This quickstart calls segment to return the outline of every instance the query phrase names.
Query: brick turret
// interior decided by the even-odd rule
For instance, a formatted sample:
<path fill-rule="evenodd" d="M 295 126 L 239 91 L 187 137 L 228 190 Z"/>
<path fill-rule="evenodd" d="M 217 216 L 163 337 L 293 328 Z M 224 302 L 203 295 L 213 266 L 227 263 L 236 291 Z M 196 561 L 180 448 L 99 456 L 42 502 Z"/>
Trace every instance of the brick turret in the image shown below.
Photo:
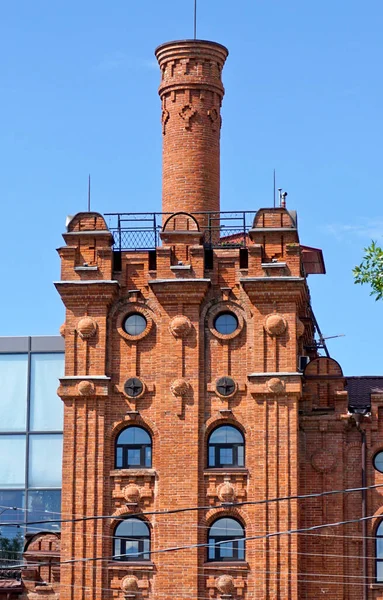
<path fill-rule="evenodd" d="M 163 159 L 163 183 L 162 210 L 166 213 L 183 212 L 220 211 L 220 136 L 221 118 L 220 111 L 224 90 L 221 79 L 221 73 L 229 51 L 218 43 L 196 40 L 165 43 L 157 48 L 155 53 L 161 69 L 162 76 L 159 92 L 162 103 Z M 200 225 L 204 219 L 198 218 Z"/>

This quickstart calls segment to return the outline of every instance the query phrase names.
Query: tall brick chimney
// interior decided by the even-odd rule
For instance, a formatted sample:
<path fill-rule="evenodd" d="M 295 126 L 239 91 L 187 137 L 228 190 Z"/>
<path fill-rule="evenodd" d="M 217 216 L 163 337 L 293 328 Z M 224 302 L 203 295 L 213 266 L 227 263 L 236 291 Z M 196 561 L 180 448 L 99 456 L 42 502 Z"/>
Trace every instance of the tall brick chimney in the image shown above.
<path fill-rule="evenodd" d="M 221 120 L 220 109 L 224 92 L 221 77 L 221 73 L 229 51 L 223 46 L 214 42 L 195 40 L 186 40 L 165 43 L 157 48 L 155 52 L 162 74 L 159 90 L 162 106 L 163 156 L 163 181 L 162 212 L 169 213 L 181 211 L 192 213 L 203 211 L 219 212 L 220 208 L 220 134 Z M 205 223 L 206 219 L 196 217 L 200 224 Z"/>

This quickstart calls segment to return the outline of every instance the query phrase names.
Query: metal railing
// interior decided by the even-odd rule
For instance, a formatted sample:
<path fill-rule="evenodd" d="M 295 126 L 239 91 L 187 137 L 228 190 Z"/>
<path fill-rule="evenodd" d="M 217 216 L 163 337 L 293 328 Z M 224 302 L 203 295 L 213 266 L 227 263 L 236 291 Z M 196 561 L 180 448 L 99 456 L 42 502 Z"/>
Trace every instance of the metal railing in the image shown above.
<path fill-rule="evenodd" d="M 105 213 L 106 220 L 114 239 L 114 250 L 133 250 L 138 251 L 153 250 L 162 244 L 160 236 L 163 222 L 173 213 Z M 203 244 L 208 247 L 222 247 L 245 248 L 248 244 L 248 232 L 252 227 L 256 211 L 224 211 L 220 212 L 196 212 L 190 214 L 201 224 L 200 228 L 203 233 Z"/>

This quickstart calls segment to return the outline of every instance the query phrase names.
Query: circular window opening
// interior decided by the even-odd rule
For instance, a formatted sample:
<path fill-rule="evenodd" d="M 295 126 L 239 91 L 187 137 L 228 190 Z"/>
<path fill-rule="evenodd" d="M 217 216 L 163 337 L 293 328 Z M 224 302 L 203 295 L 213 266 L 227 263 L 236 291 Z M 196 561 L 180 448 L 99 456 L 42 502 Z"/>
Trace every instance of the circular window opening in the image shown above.
<path fill-rule="evenodd" d="M 229 335 L 233 333 L 238 327 L 238 318 L 232 313 L 228 312 L 226 313 L 222 313 L 217 316 L 214 322 L 214 326 L 217 331 L 221 334 L 225 335 Z"/>
<path fill-rule="evenodd" d="M 233 379 L 229 377 L 222 377 L 217 381 L 216 385 L 216 389 L 218 393 L 222 396 L 226 396 L 224 397 L 230 396 L 234 393 L 236 388 L 235 383 Z"/>
<path fill-rule="evenodd" d="M 130 397 L 134 398 L 139 396 L 142 394 L 144 387 L 142 381 L 138 378 L 132 377 L 134 378 L 130 378 L 125 382 L 124 387 L 125 394 Z"/>
<path fill-rule="evenodd" d="M 380 451 L 374 456 L 373 463 L 375 469 L 380 472 L 383 473 L 383 451 Z"/>
<path fill-rule="evenodd" d="M 138 313 L 134 313 L 129 315 L 125 320 L 123 327 L 126 333 L 132 336 L 137 336 L 144 332 L 147 326 L 147 322 L 144 316 Z"/>

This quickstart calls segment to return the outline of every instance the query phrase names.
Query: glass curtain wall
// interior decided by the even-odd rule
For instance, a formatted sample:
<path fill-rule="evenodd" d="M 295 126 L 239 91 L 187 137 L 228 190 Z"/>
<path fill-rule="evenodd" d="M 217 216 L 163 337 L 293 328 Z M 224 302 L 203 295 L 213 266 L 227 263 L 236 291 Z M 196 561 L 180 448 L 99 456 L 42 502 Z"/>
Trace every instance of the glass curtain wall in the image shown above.
<path fill-rule="evenodd" d="M 61 337 L 40 337 L 0 338 L 0 524 L 0 563 L 11 564 L 22 550 L 24 534 L 47 530 L 60 530 L 60 524 L 33 524 L 33 522 L 60 518 L 61 498 L 63 405 L 61 399 L 57 396 L 58 380 L 64 373 L 64 345 Z M 8 521 L 16 526 L 7 526 Z"/>

